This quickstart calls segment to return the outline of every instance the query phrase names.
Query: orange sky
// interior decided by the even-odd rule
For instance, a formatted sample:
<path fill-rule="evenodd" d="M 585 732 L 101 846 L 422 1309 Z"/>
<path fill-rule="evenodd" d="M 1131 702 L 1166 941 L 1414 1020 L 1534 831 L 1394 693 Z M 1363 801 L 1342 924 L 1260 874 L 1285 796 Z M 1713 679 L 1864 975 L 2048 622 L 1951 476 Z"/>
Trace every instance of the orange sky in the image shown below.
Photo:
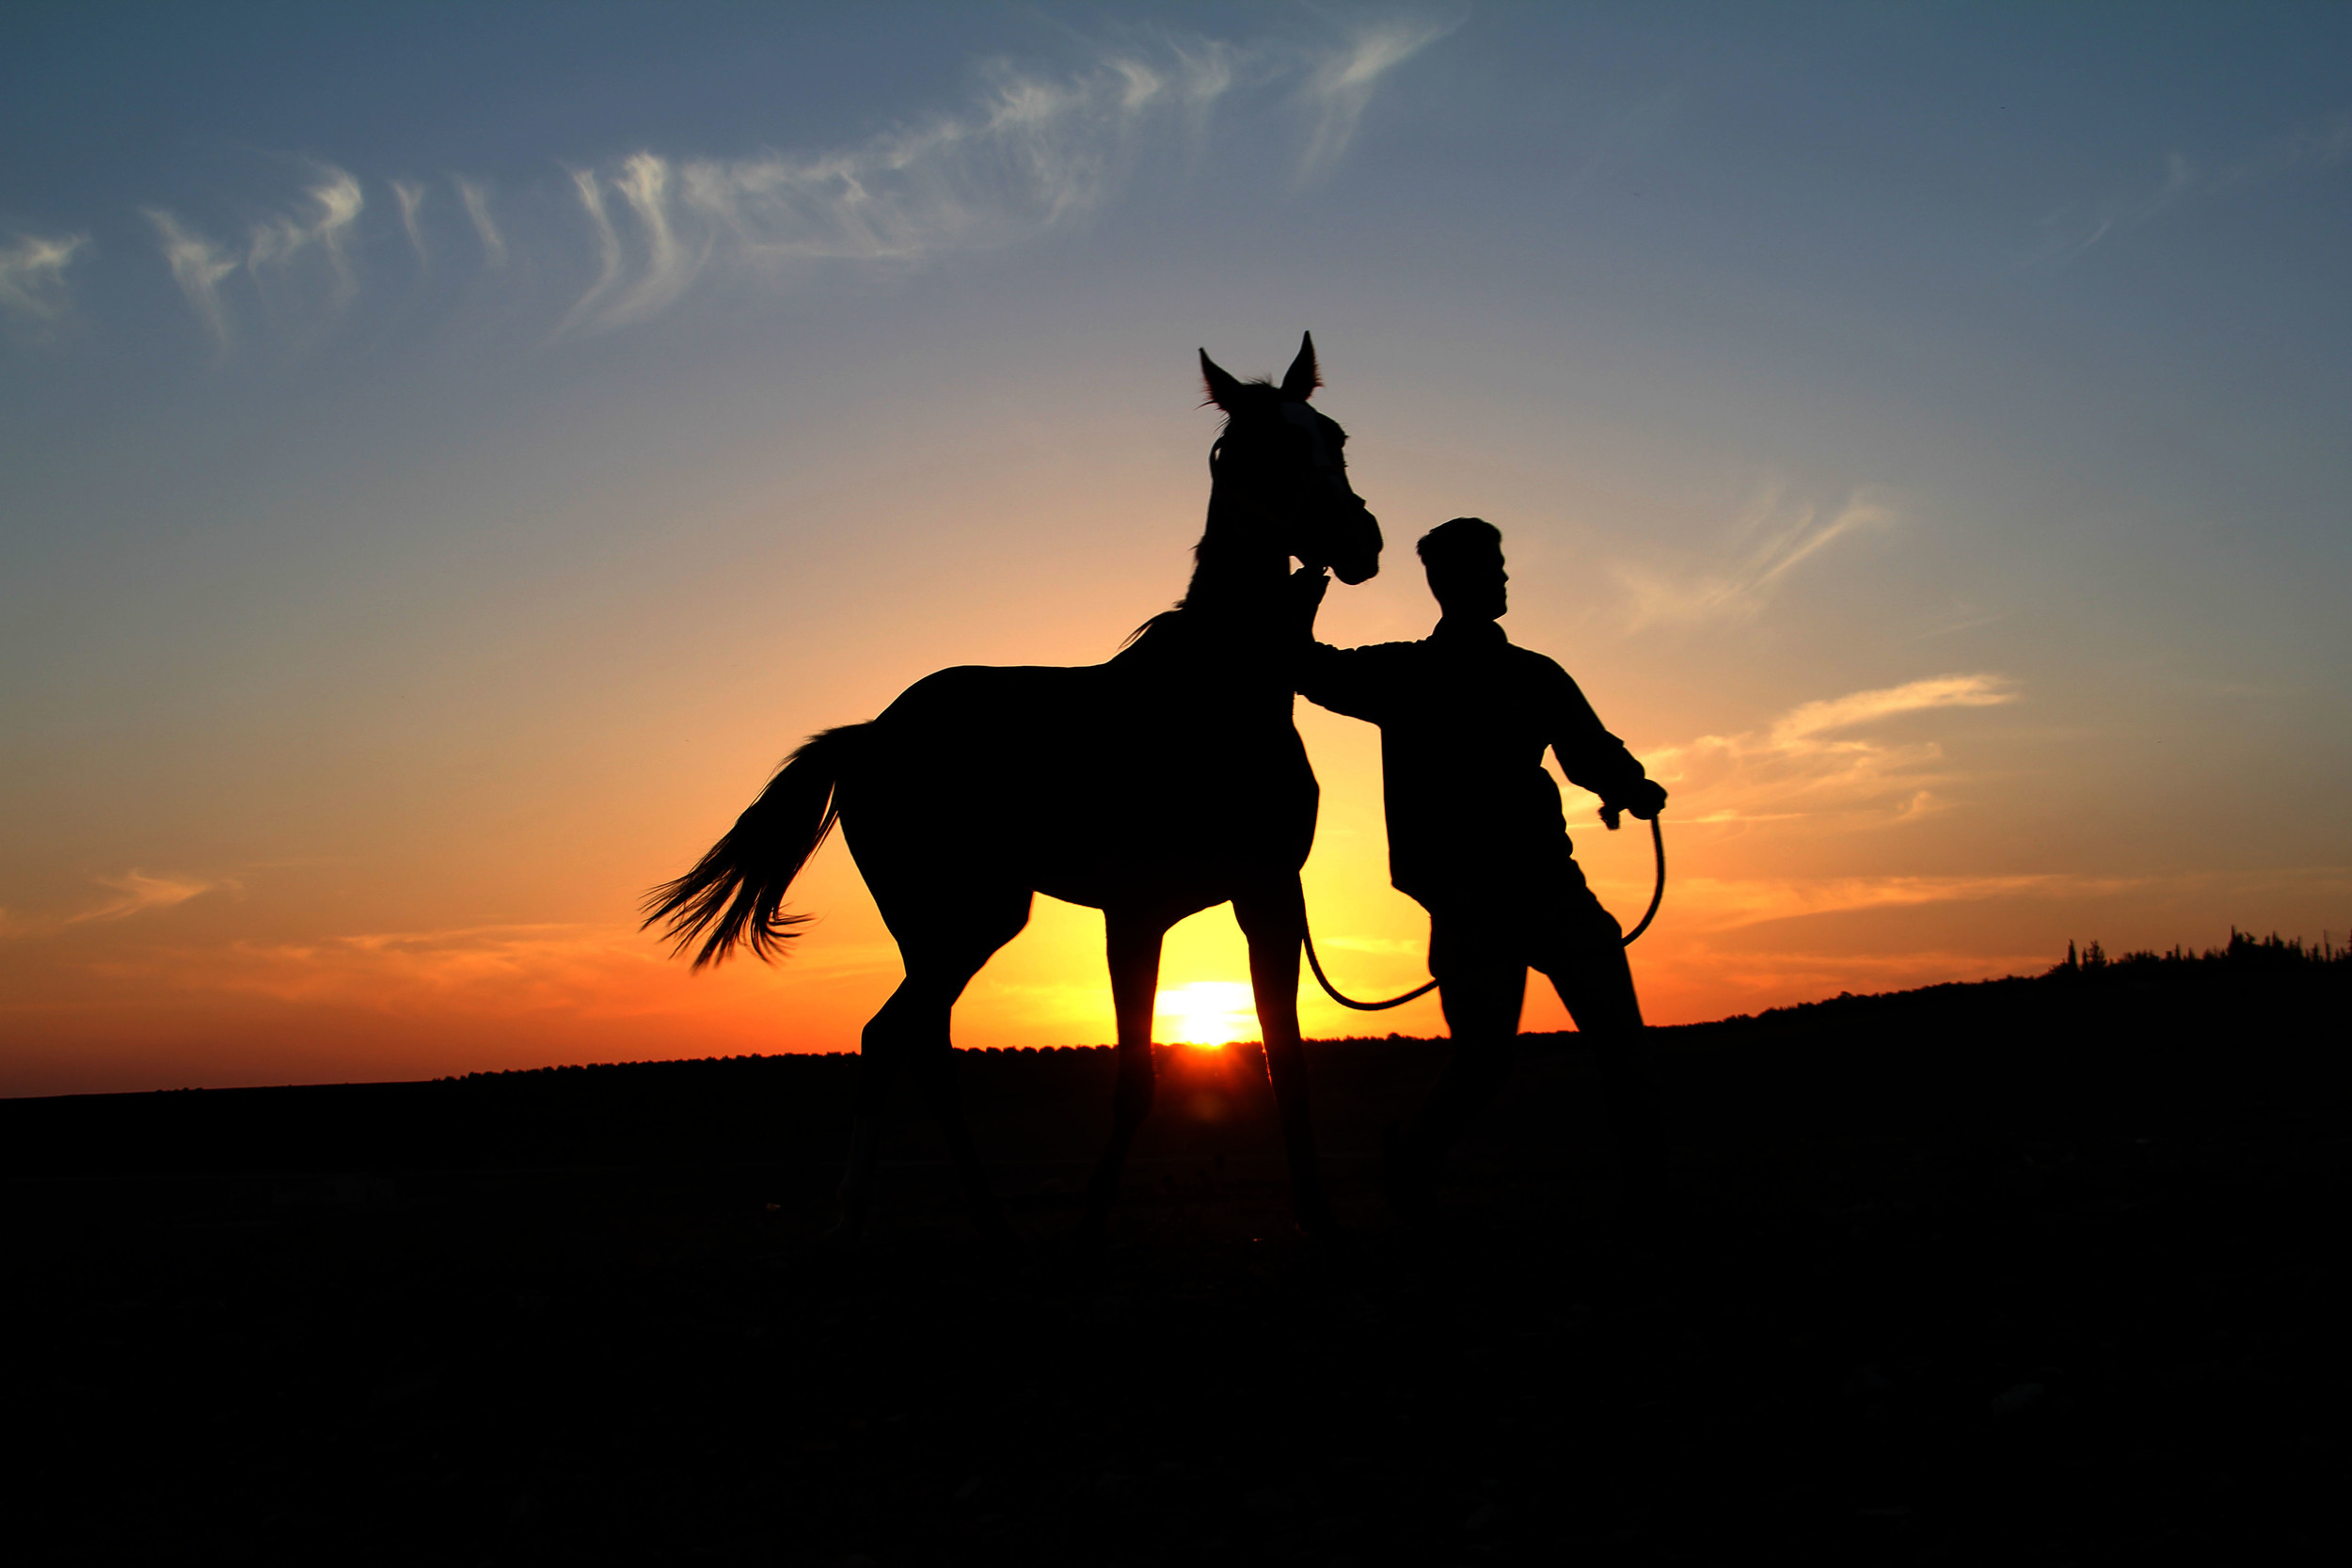
<path fill-rule="evenodd" d="M 2052 38 L 2046 80 L 1989 24 L 1724 33 L 1705 50 L 1633 17 L 1293 18 L 1262 34 L 1059 32 L 977 8 L 882 69 L 877 35 L 711 12 L 680 36 L 677 71 L 523 124 L 483 87 L 426 90 L 471 55 L 438 40 L 327 51 L 345 91 L 297 95 L 262 68 L 235 104 L 183 105 L 202 152 L 163 162 L 91 129 L 148 80 L 96 32 L 82 40 L 86 166 L 24 171 L 0 226 L 0 1093 L 415 1077 L 549 1063 L 846 1048 L 898 978 L 896 955 L 837 841 L 794 891 L 814 922 L 787 962 L 693 976 L 633 927 L 640 894 L 690 863 L 806 733 L 867 717 L 946 664 L 1093 662 L 1183 590 L 1207 493 L 1196 345 L 1241 373 L 1277 372 L 1311 327 L 1359 488 L 1386 527 L 1387 570 L 1327 600 L 1321 635 L 1342 644 L 1423 635 L 1435 617 L 1409 545 L 1445 516 L 1482 514 L 1506 534 L 1515 641 L 1557 657 L 1673 795 L 1666 908 L 1633 959 L 1650 1019 L 1678 1023 L 1836 993 L 2043 969 L 2075 941 L 2218 943 L 2233 925 L 2317 937 L 2352 920 L 2344 419 L 2352 339 L 2339 279 L 2352 157 L 2293 40 L 2164 47 L 2250 92 L 2180 91 L 2178 74 Z M 1333 978 L 1361 995 L 1419 983 L 1426 921 L 1386 883 L 1375 733 L 1301 705 L 1325 801 L 1307 898 Z M 1030 928 L 977 979 L 956 1017 L 964 1046 L 1102 1042 L 1111 1034 L 1097 914 L 1040 900 Z M 1646 836 L 1604 832 L 1571 791 L 1570 826 L 1597 891 L 1629 922 L 1649 892 Z M 1218 910 L 1171 934 L 1163 990 L 1242 981 L 1240 940 Z M 1439 1030 L 1434 1000 L 1374 1019 L 1341 1011 L 1308 986 L 1309 1034 Z M 1170 731 L 1165 767 L 1218 768 L 1216 736 Z M 597 59 L 556 49 L 549 82 L 609 83 Z M 1901 103 L 1822 90 L 1911 69 Z M 751 40 L 773 47 L 759 93 L 737 79 Z M 1538 987 L 1526 1026 L 1565 1022 Z"/>

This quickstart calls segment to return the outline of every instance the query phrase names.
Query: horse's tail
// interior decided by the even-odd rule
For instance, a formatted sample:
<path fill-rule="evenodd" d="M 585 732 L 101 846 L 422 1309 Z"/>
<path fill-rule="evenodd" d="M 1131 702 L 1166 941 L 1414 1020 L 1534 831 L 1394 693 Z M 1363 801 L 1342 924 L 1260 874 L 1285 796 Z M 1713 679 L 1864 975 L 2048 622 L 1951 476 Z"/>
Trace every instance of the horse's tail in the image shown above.
<path fill-rule="evenodd" d="M 827 836 L 840 815 L 840 776 L 867 724 L 836 727 L 813 736 L 794 752 L 732 828 L 684 876 L 652 889 L 644 902 L 644 927 L 667 921 L 663 934 L 677 957 L 702 938 L 692 964 L 695 971 L 723 959 L 740 942 L 764 961 L 773 961 L 807 917 L 778 912 L 787 887 Z"/>

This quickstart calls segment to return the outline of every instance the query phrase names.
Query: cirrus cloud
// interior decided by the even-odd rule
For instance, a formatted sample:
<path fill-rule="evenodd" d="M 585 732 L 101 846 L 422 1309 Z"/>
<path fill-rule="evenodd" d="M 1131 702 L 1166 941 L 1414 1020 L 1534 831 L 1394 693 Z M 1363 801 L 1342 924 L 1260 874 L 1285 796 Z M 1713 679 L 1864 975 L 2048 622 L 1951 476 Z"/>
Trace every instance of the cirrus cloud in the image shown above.
<path fill-rule="evenodd" d="M 122 920 L 147 911 L 172 908 L 212 890 L 233 885 L 228 881 L 179 877 L 149 877 L 133 868 L 118 876 L 99 877 L 100 884 L 114 891 L 114 896 L 97 906 L 66 918 L 67 925 Z"/>
<path fill-rule="evenodd" d="M 1628 629 L 1638 630 L 1654 625 L 1689 626 L 1706 622 L 1749 620 L 1761 613 L 1797 568 L 1841 539 L 1895 524 L 1899 515 L 1892 498 L 1878 490 L 1857 489 L 1836 506 L 1792 499 L 1780 484 L 1767 484 L 1752 497 L 1714 558 L 1672 569 L 1650 563 L 1619 563 L 1614 574 L 1626 600 Z"/>
<path fill-rule="evenodd" d="M 1249 95 L 1288 104 L 1302 121 L 1295 170 L 1303 179 L 1326 173 L 1343 157 L 1376 88 L 1397 69 L 1452 28 L 1450 24 L 1392 17 L 1360 24 L 1313 45 L 1158 35 L 1102 45 L 1059 73 L 1000 63 L 983 70 L 983 88 L 961 108 L 918 116 L 848 145 L 726 158 L 640 149 L 610 162 L 563 166 L 561 178 L 494 204 L 486 182 L 452 173 L 455 208 L 429 201 L 427 185 L 405 176 L 383 182 L 397 230 L 421 269 L 440 268 L 469 253 L 515 287 L 571 288 L 543 304 L 560 310 L 555 338 L 613 330 L 659 318 L 715 277 L 765 288 L 818 265 L 921 265 L 945 255 L 1020 244 L 1078 222 L 1141 182 L 1180 176 L 1205 145 L 1220 104 Z M 245 226 L 242 239 L 218 238 L 163 205 L 146 207 L 167 266 L 199 324 L 222 346 L 235 336 L 234 274 L 251 294 L 308 265 L 324 266 L 327 290 L 311 307 L 331 316 L 356 294 L 368 199 L 360 178 L 326 164 L 296 206 Z M 463 224 L 479 245 L 450 246 L 435 231 Z M 508 270 L 510 255 L 534 263 Z"/>
<path fill-rule="evenodd" d="M 13 244 L 0 246 L 0 307 L 34 318 L 53 318 L 64 309 L 66 296 L 65 271 L 74 257 L 88 242 L 86 234 L 56 236 L 20 235 Z"/>
<path fill-rule="evenodd" d="M 2180 207 L 2213 198 L 2238 187 L 2276 180 L 2294 172 L 2324 169 L 2352 159 L 2352 112 L 2342 112 L 2324 121 L 2309 123 L 2235 159 L 2197 159 L 2174 150 L 2162 160 L 2162 172 L 2153 179 L 2099 199 L 2064 207 L 2044 219 L 2042 244 L 2027 263 L 2061 267 L 2109 237 L 2132 231 Z"/>
<path fill-rule="evenodd" d="M 596 279 L 566 313 L 559 332 L 623 326 L 666 311 L 712 266 L 771 279 L 799 266 L 822 262 L 919 262 L 945 252 L 995 247 L 1049 231 L 1105 204 L 1155 152 L 1197 148 L 1219 102 L 1246 87 L 1295 81 L 1311 127 L 1299 171 L 1319 174 L 1340 160 L 1379 80 L 1448 30 L 1439 24 L 1389 22 L 1369 25 L 1328 48 L 1305 53 L 1196 39 L 1106 50 L 1090 65 L 1058 77 L 998 67 L 980 100 L 961 113 L 937 115 L 839 150 L 737 159 L 672 159 L 642 150 L 603 170 L 573 168 L 570 176 L 599 261 Z"/>
<path fill-rule="evenodd" d="M 1682 821 L 1728 823 L 1779 820 L 1839 813 L 1859 827 L 1915 820 L 1941 807 L 1933 787 L 1950 778 L 1940 744 L 1931 739 L 1894 740 L 1854 733 L 1877 721 L 1932 710 L 2003 705 L 2020 699 L 2004 678 L 1986 673 L 1937 676 L 1799 705 L 1760 728 L 1726 736 L 1708 736 L 1648 754 L 1652 773 L 1673 784 Z"/>
<path fill-rule="evenodd" d="M 241 267 L 258 289 L 265 278 L 281 277 L 312 253 L 324 260 L 331 279 L 327 302 L 330 310 L 347 303 L 358 285 L 348 253 L 352 230 L 366 204 L 359 182 L 342 169 L 327 166 L 306 195 L 311 210 L 305 214 L 279 213 L 249 226 L 244 245 L 232 247 L 183 225 L 174 214 L 154 206 L 143 210 L 160 237 L 166 262 L 189 305 L 216 343 L 226 347 L 234 333 L 221 286 Z M 396 182 L 394 188 L 405 219 L 414 219 L 414 211 Z M 411 222 L 408 233 L 421 251 L 422 243 Z"/>

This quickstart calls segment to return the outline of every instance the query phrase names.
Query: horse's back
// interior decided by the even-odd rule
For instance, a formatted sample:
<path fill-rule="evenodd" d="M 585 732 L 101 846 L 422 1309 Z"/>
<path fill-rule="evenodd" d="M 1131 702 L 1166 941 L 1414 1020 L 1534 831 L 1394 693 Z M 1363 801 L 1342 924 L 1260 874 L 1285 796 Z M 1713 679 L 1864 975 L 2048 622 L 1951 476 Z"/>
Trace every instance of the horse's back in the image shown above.
<path fill-rule="evenodd" d="M 874 721 L 891 732 L 1017 725 L 1048 719 L 1100 693 L 1105 686 L 1106 666 L 968 666 L 943 669 L 914 683 Z"/>

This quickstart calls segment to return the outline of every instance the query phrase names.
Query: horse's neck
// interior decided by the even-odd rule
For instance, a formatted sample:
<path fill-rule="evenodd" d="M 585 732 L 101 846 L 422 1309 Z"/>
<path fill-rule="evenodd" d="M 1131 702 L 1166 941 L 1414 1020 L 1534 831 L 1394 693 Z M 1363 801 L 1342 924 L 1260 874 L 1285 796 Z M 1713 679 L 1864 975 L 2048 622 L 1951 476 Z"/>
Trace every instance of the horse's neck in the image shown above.
<path fill-rule="evenodd" d="M 1278 611 L 1287 577 L 1288 554 L 1259 537 L 1256 526 L 1219 486 L 1213 488 L 1206 527 L 1195 551 L 1196 566 L 1181 607 L 1188 614 L 1240 631 Z"/>
<path fill-rule="evenodd" d="M 1269 646 L 1284 633 L 1288 557 L 1257 539 L 1250 518 L 1213 491 L 1207 527 L 1196 551 L 1196 566 L 1185 594 L 1175 609 L 1152 619 L 1112 663 L 1140 673 L 1154 671 L 1190 686 L 1206 677 L 1215 687 L 1273 685 L 1287 699 L 1289 686 Z"/>

